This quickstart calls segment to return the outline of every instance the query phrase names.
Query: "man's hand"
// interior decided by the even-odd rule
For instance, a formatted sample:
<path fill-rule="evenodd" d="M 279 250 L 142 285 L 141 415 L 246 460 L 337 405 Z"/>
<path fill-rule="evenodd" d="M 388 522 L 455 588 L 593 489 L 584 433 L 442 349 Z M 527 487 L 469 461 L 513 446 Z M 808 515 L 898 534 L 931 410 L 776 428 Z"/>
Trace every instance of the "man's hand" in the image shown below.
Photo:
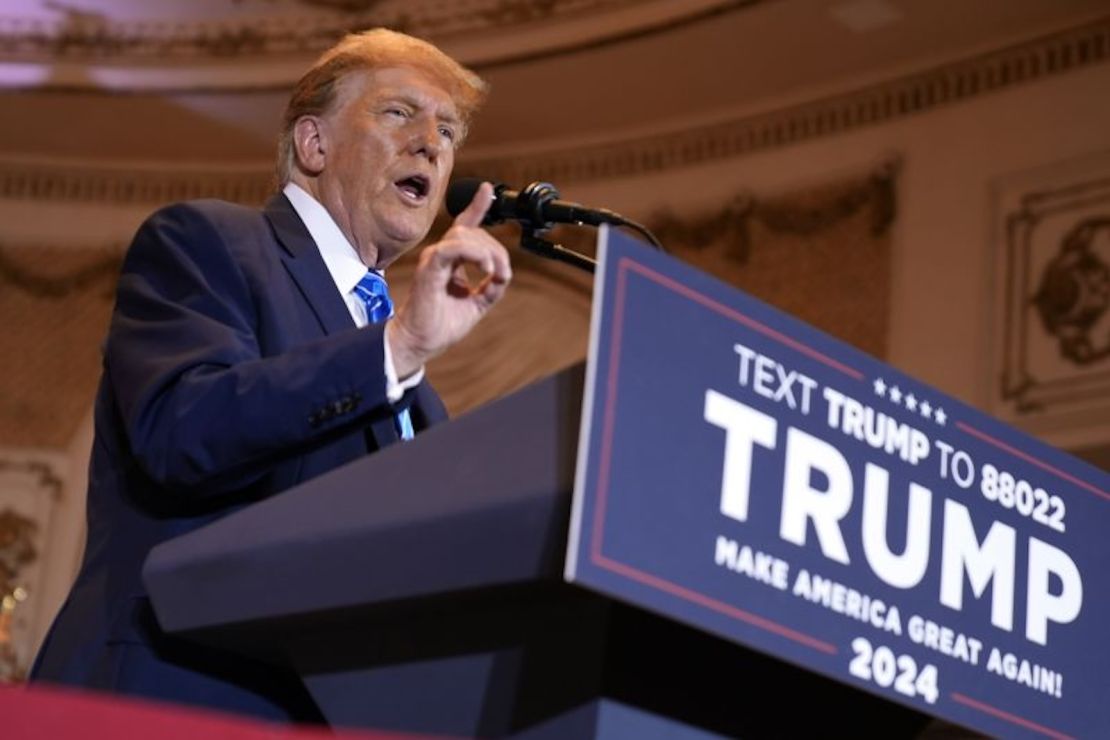
<path fill-rule="evenodd" d="M 407 300 L 386 326 L 386 336 L 398 377 L 403 378 L 415 372 L 428 361 L 467 335 L 488 310 L 501 298 L 511 278 L 511 267 L 507 251 L 493 236 L 479 226 L 492 202 L 493 188 L 488 182 L 481 185 L 467 208 L 458 215 L 442 240 L 424 249 L 420 256 Z M 469 264 L 481 271 L 482 277 L 474 283 L 470 281 L 466 268 Z"/>

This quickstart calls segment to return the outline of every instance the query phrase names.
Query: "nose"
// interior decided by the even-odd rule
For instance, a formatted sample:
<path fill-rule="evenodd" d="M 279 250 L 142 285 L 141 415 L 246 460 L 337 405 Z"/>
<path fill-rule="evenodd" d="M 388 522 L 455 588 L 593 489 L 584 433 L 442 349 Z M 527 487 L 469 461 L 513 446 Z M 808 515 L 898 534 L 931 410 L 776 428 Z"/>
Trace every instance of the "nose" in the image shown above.
<path fill-rule="evenodd" d="M 435 119 L 414 120 L 410 134 L 408 148 L 410 154 L 426 157 L 430 163 L 435 163 L 441 154 L 445 145 L 439 132 L 439 123 Z"/>

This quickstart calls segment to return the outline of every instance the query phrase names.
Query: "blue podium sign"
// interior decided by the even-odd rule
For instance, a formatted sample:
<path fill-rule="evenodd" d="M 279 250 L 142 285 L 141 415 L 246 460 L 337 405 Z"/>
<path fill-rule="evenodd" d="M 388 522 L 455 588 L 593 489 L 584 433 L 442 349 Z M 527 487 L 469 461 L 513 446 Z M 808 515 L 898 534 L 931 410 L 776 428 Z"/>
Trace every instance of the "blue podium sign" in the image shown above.
<path fill-rule="evenodd" d="M 997 736 L 1110 737 L 1110 642 L 1101 635 L 1110 620 L 1105 579 L 1110 571 L 1110 481 L 1107 476 L 688 266 L 611 231 L 602 234 L 566 578 L 927 713 Z"/>

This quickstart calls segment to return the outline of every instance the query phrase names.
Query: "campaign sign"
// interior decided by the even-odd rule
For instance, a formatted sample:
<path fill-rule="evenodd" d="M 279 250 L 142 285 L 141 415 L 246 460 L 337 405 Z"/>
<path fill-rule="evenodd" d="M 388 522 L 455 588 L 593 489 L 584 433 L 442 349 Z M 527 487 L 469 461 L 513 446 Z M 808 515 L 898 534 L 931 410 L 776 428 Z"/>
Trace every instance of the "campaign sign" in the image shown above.
<path fill-rule="evenodd" d="M 612 230 L 602 236 L 566 578 L 925 712 L 990 734 L 1009 737 L 1110 737 L 1108 576 L 1110 572 L 1110 482 L 1105 475 L 740 292 Z"/>

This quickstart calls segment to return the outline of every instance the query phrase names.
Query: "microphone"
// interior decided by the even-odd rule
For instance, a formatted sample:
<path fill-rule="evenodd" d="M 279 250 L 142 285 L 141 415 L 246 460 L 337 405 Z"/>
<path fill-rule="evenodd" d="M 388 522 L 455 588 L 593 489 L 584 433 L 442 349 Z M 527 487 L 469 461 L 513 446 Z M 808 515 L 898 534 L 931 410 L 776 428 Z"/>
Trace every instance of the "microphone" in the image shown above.
<path fill-rule="evenodd" d="M 596 226 L 603 224 L 628 225 L 628 221 L 617 213 L 604 209 L 593 209 L 576 203 L 559 200 L 559 192 L 552 184 L 544 182 L 533 182 L 519 192 L 512 190 L 505 183 L 494 183 L 494 199 L 481 225 L 487 226 L 514 219 L 534 228 L 548 228 L 556 223 L 563 223 Z M 449 185 L 446 195 L 446 209 L 451 216 L 457 216 L 469 205 L 481 184 L 486 181 L 481 178 L 458 178 Z"/>

